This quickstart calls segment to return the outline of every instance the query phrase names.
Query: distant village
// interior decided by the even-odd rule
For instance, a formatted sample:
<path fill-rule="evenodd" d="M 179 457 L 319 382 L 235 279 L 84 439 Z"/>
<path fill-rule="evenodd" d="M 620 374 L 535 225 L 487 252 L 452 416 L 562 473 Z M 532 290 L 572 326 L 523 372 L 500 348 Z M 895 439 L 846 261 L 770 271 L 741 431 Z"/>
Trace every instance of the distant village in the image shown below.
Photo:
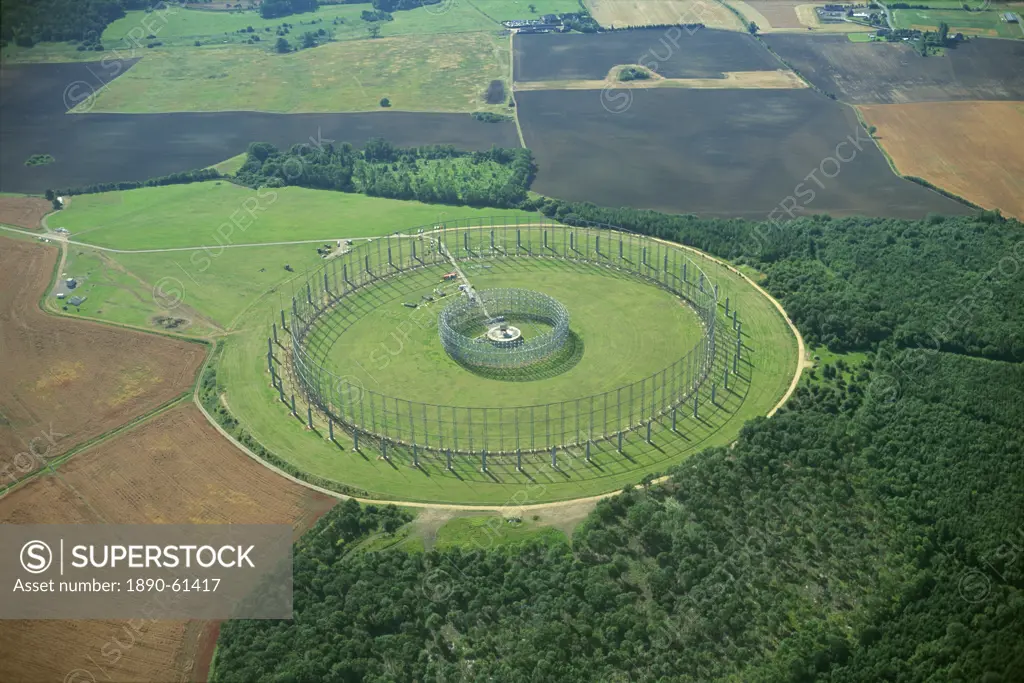
<path fill-rule="evenodd" d="M 866 4 L 826 4 L 814 9 L 820 21 L 825 24 L 835 24 L 847 22 L 876 27 L 876 32 L 872 35 L 878 39 L 890 42 L 914 40 L 920 38 L 923 34 L 922 30 L 912 29 L 897 29 L 890 26 L 885 8 L 873 3 Z M 949 33 L 947 41 L 961 41 L 965 39 L 962 33 Z"/>
<path fill-rule="evenodd" d="M 589 23 L 593 21 L 590 16 L 582 13 L 566 13 L 562 14 L 546 14 L 534 19 L 517 19 L 501 21 L 504 26 L 516 32 L 525 34 L 532 33 L 567 32 L 575 28 L 579 29 L 578 24 L 585 22 Z"/>

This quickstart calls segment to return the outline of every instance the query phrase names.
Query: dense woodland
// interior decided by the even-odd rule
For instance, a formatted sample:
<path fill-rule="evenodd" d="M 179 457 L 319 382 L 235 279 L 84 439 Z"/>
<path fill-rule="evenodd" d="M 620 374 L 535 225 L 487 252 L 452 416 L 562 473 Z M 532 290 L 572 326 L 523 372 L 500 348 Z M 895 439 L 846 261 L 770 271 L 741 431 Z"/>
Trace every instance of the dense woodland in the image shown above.
<path fill-rule="evenodd" d="M 363 193 L 374 196 L 438 203 L 509 208 L 524 203 L 536 169 L 529 150 L 496 148 L 481 152 L 460 151 L 451 146 L 430 146 L 401 149 L 381 139 L 370 139 L 361 150 L 347 143 L 316 148 L 309 145 L 296 145 L 285 153 L 266 143 L 253 143 L 249 148 L 246 162 L 237 174 L 238 181 L 251 186 L 279 187 L 289 185 Z"/>
<path fill-rule="evenodd" d="M 296 561 L 295 622 L 233 621 L 222 628 L 215 673 L 217 681 L 548 681 L 590 683 L 597 681 L 949 681 L 1011 683 L 1024 671 L 1024 513 L 1019 506 L 1024 470 L 1024 366 L 936 352 L 883 351 L 874 360 L 871 379 L 802 389 L 780 415 L 748 423 L 734 448 L 709 449 L 680 466 L 669 483 L 625 493 L 600 504 L 568 546 L 527 545 L 494 550 L 468 549 L 410 554 L 399 551 L 346 554 L 346 544 L 305 542 Z M 878 376 L 901 377 L 898 392 L 873 390 Z"/>
<path fill-rule="evenodd" d="M 4 43 L 13 42 L 29 48 L 37 42 L 48 41 L 62 42 L 67 41 L 98 45 L 100 36 L 105 28 L 114 21 L 125 16 L 125 11 L 145 9 L 163 4 L 161 0 L 4 0 L 0 5 L 0 38 Z"/>

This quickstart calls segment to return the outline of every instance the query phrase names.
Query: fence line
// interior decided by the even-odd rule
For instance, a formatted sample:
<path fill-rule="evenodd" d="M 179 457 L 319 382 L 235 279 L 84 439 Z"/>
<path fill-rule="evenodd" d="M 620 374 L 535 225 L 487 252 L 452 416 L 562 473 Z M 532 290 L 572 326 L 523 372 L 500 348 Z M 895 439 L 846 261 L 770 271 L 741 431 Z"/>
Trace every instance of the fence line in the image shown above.
<path fill-rule="evenodd" d="M 718 289 L 687 252 L 648 237 L 606 226 L 568 226 L 541 219 L 495 217 L 442 223 L 376 239 L 329 260 L 307 277 L 293 294 L 288 313 L 294 375 L 308 399 L 334 423 L 362 436 L 377 439 L 382 447 L 398 444 L 418 449 L 480 457 L 550 451 L 616 437 L 672 413 L 698 414 L 699 392 L 715 362 Z M 586 263 L 629 274 L 667 290 L 686 300 L 695 309 L 705 330 L 700 341 L 662 369 L 635 382 L 601 393 L 553 403 L 521 406 L 463 407 L 410 401 L 373 391 L 327 369 L 324 359 L 333 344 L 360 315 L 357 295 L 372 291 L 372 286 L 417 270 L 456 262 L 464 264 L 501 259 L 550 259 Z"/>

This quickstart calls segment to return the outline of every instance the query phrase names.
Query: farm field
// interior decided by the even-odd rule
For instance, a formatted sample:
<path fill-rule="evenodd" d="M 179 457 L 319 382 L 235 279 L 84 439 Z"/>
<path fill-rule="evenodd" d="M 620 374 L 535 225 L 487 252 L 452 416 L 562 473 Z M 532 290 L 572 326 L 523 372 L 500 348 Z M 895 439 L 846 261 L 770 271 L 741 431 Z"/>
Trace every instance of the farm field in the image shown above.
<path fill-rule="evenodd" d="M 681 78 L 677 79 L 655 78 L 643 80 L 623 81 L 616 79 L 614 68 L 607 79 L 601 80 L 575 80 L 529 81 L 516 84 L 515 88 L 516 92 L 534 90 L 606 90 L 612 99 L 617 91 L 625 89 L 680 88 L 715 89 L 782 89 L 807 88 L 807 84 L 790 70 L 729 72 L 718 78 Z"/>
<path fill-rule="evenodd" d="M 809 90 L 737 90 L 637 89 L 619 91 L 615 97 L 627 97 L 628 108 L 614 113 L 605 109 L 597 93 L 585 91 L 543 91 L 518 93 L 519 115 L 527 145 L 535 150 L 539 170 L 533 189 L 544 194 L 609 206 L 626 206 L 721 217 L 731 216 L 762 220 L 785 202 L 803 208 L 803 213 L 921 217 L 930 212 L 964 214 L 969 208 L 896 176 L 848 109 Z M 846 142 L 838 154 L 848 159 L 854 149 L 848 140 L 858 140 L 861 148 L 832 180 L 826 179 L 818 185 L 800 185 L 829 157 L 835 157 L 838 144 Z M 781 208 L 774 218 L 786 217 Z M 835 175 L 830 164 L 825 171 Z"/>
<path fill-rule="evenodd" d="M 243 429 L 268 450 L 318 481 L 342 483 L 348 492 L 368 498 L 487 504 L 526 504 L 588 496 L 619 488 L 649 472 L 659 472 L 705 447 L 729 442 L 743 422 L 751 417 L 767 413 L 786 390 L 797 367 L 796 341 L 773 305 L 738 276 L 709 260 L 702 261 L 705 272 L 728 292 L 744 320 L 744 335 L 750 334 L 752 378 L 743 373 L 744 380 L 724 401 L 719 394 L 719 409 L 706 413 L 700 423 L 686 423 L 684 440 L 658 427 L 654 430 L 654 447 L 647 445 L 639 434 L 631 434 L 624 443 L 628 461 L 615 452 L 614 443 L 595 442 L 592 463 L 585 463 L 580 452 L 567 452 L 560 455 L 558 472 L 551 469 L 546 457 L 524 455 L 524 473 L 515 472 L 514 461 L 489 461 L 488 473 L 481 473 L 478 460 L 455 458 L 455 472 L 447 472 L 435 456 L 421 455 L 419 470 L 413 469 L 411 453 L 392 449 L 389 463 L 363 442 L 362 453 L 351 452 L 351 438 L 336 431 L 337 444 L 326 440 L 327 427 L 316 418 L 313 433 L 305 428 L 305 406 L 298 407 L 303 419 L 291 416 L 269 384 L 265 359 L 268 329 L 277 312 L 256 306 L 247 318 L 247 327 L 227 340 L 216 365 L 218 385 L 225 389 L 222 400 Z"/>
<path fill-rule="evenodd" d="M 925 31 L 936 31 L 940 23 L 946 23 L 951 33 L 961 32 L 965 35 L 991 37 L 1024 39 L 1024 29 L 1019 22 L 1014 24 L 1003 21 L 1001 16 L 1007 8 L 998 7 L 981 11 L 968 12 L 957 9 L 896 9 L 892 11 L 895 28 L 915 29 Z"/>
<path fill-rule="evenodd" d="M 639 64 L 647 67 L 666 78 L 721 78 L 727 72 L 769 70 L 778 70 L 781 65 L 750 36 L 726 31 L 703 29 L 692 32 L 680 30 L 681 35 L 674 40 L 667 38 L 665 28 L 600 34 L 518 35 L 514 38 L 515 52 L 515 82 L 604 79 L 613 67 L 624 64 Z"/>
<path fill-rule="evenodd" d="M 1024 145 L 1019 136 L 1004 134 L 1012 130 L 1024 130 L 1024 102 L 946 102 L 942 103 L 860 106 L 860 110 L 868 123 L 877 126 L 880 143 L 902 174 L 920 177 L 989 209 L 997 208 L 1024 221 Z"/>
<path fill-rule="evenodd" d="M 192 48 L 197 40 L 203 45 L 244 44 L 252 34 L 260 37 L 259 43 L 249 48 L 269 50 L 277 38 L 277 30 L 284 22 L 293 25 L 286 37 L 294 46 L 304 32 L 325 29 L 338 41 L 366 40 L 368 36 L 367 27 L 372 24 L 359 18 L 365 6 L 342 4 L 320 6 L 317 11 L 264 20 L 257 12 L 214 12 L 173 7 L 164 15 L 158 17 L 139 11 L 127 12 L 125 17 L 112 23 L 102 34 L 103 44 L 109 48 L 130 50 L 141 28 L 156 36 L 164 47 Z M 471 2 L 451 2 L 447 0 L 435 5 L 392 12 L 393 21 L 377 22 L 381 37 L 404 36 L 431 36 L 501 29 L 500 22 L 511 19 L 523 19 L 550 13 L 579 12 L 579 4 L 573 0 L 537 0 L 532 3 L 522 0 L 475 0 Z M 528 6 L 532 4 L 536 10 L 532 14 Z M 255 30 L 251 33 L 246 31 L 250 26 Z"/>
<path fill-rule="evenodd" d="M 603 27 L 616 28 L 704 23 L 707 28 L 740 31 L 745 30 L 738 18 L 722 4 L 711 0 L 661 0 L 654 2 L 643 0 L 587 0 L 586 4 L 592 15 Z"/>
<path fill-rule="evenodd" d="M 41 229 L 41 220 L 47 214 L 53 211 L 52 203 L 41 197 L 17 196 L 0 196 L 0 223 L 32 230 Z"/>
<path fill-rule="evenodd" d="M 28 122 L 19 124 L 16 117 L 0 116 L 0 145 L 5 151 L 0 163 L 0 191 L 42 194 L 47 189 L 66 189 L 99 183 L 141 180 L 214 165 L 244 151 L 252 141 L 266 141 L 284 149 L 298 143 L 334 142 L 361 145 L 371 137 L 382 137 L 399 146 L 452 144 L 462 149 L 488 149 L 493 146 L 516 147 L 519 141 L 514 123 L 484 123 L 463 114 L 411 113 L 385 111 L 359 114 L 279 114 L 236 112 L 131 115 L 117 114 L 97 114 L 32 118 L 28 113 Z M 57 162 L 48 165 L 28 167 L 23 164 L 30 154 L 57 152 Z M 4 90 L 2 98 L 17 97 L 17 91 Z M 58 100 L 66 84 L 55 85 Z M 120 150 L 118 155 L 108 153 L 112 146 Z"/>
<path fill-rule="evenodd" d="M 1 344 L 6 358 L 16 358 L 18 363 L 0 363 L 0 384 L 6 388 L 0 400 L 0 413 L 4 417 L 0 432 L 4 458 L 0 467 L 6 468 L 5 486 L 80 444 L 116 428 L 180 396 L 191 387 L 207 350 L 203 345 L 47 315 L 37 307 L 57 266 L 57 249 L 40 244 L 0 237 L 0 272 L 4 281 L 0 291 Z M 30 447 L 40 457 L 30 458 L 24 452 Z"/>
<path fill-rule="evenodd" d="M 809 29 L 819 33 L 846 33 L 871 32 L 871 28 L 847 22 L 833 24 L 821 22 L 813 8 L 825 3 L 808 3 L 804 0 L 728 0 L 727 4 L 741 12 L 748 21 L 753 21 L 758 25 L 759 33 L 790 32 L 807 33 Z"/>
<path fill-rule="evenodd" d="M 331 507 L 336 500 L 289 482 L 254 462 L 217 433 L 193 405 L 177 407 L 104 443 L 75 455 L 52 474 L 42 475 L 0 498 L 0 521 L 7 523 L 291 523 L 299 534 Z M 99 679 L 113 681 L 191 681 L 206 624 L 202 622 L 138 620 L 127 621 L 5 621 L 0 624 L 0 680 L 29 682 L 63 680 L 78 668 Z M 61 643 L 47 657 L 39 657 L 39 642 Z M 82 673 L 76 681 L 92 680 Z"/>
<path fill-rule="evenodd" d="M 256 111 L 283 113 L 331 113 L 381 111 L 380 98 L 389 97 L 393 111 L 466 112 L 506 106 L 505 98 L 491 105 L 483 97 L 491 82 L 507 78 L 508 41 L 486 32 L 447 35 L 442 42 L 432 37 L 409 36 L 334 43 L 285 55 L 239 46 L 224 46 L 184 51 L 154 49 L 122 76 L 74 111 L 121 113 Z"/>
<path fill-rule="evenodd" d="M 254 190 L 224 181 L 198 183 L 77 196 L 70 207 L 51 220 L 51 227 L 63 226 L 71 232 L 71 239 L 98 246 L 127 250 L 206 247 L 216 251 L 221 245 L 372 237 L 444 221 L 494 215 L 497 210 L 431 204 L 374 197 L 359 194 L 291 187 Z M 505 215 L 526 217 L 533 215 L 522 211 L 500 210 Z M 154 223 L 153 216 L 162 216 L 160 223 Z M 252 215 L 245 210 L 252 206 Z"/>
<path fill-rule="evenodd" d="M 764 42 L 812 83 L 826 92 L 833 93 L 841 101 L 853 104 L 895 104 L 930 101 L 981 100 L 1024 100 L 1024 69 L 1017 68 L 1024 56 L 1024 44 L 1013 41 L 976 39 L 946 50 L 943 55 L 923 58 L 909 46 L 901 43 L 854 43 L 844 36 L 815 36 L 784 34 L 774 34 L 763 37 Z"/>

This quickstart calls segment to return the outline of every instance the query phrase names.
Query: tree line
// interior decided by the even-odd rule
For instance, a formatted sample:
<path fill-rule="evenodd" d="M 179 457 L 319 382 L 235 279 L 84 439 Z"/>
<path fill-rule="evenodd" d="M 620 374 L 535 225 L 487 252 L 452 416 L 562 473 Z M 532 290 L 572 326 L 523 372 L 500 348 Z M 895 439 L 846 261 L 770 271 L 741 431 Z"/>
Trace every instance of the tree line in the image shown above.
<path fill-rule="evenodd" d="M 259 9 L 261 17 L 265 19 L 275 18 L 297 14 L 316 11 L 319 5 L 318 0 L 263 0 Z"/>
<path fill-rule="evenodd" d="M 139 10 L 163 5 L 163 0 L 5 0 L 0 6 L 0 40 L 5 44 L 12 42 L 24 47 L 31 47 L 37 42 L 49 41 L 58 42 L 82 42 L 98 44 L 100 35 L 109 24 L 125 16 L 126 10 Z"/>
<path fill-rule="evenodd" d="M 380 138 L 368 140 L 361 150 L 347 143 L 339 145 L 328 144 L 319 149 L 306 145 L 297 145 L 284 152 L 267 143 L 254 143 L 249 146 L 246 161 L 236 175 L 238 182 L 254 187 L 280 187 L 289 185 L 349 192 L 359 192 L 374 196 L 438 203 L 507 208 L 523 205 L 536 171 L 530 150 L 497 148 L 484 151 L 466 152 L 444 145 L 400 148 Z"/>
<path fill-rule="evenodd" d="M 171 174 L 142 181 L 125 181 L 105 183 L 99 183 L 75 188 L 57 189 L 48 189 L 45 194 L 46 198 L 52 200 L 58 196 L 66 196 L 130 190 L 146 187 L 151 187 L 209 181 L 225 177 L 213 167 Z"/>

